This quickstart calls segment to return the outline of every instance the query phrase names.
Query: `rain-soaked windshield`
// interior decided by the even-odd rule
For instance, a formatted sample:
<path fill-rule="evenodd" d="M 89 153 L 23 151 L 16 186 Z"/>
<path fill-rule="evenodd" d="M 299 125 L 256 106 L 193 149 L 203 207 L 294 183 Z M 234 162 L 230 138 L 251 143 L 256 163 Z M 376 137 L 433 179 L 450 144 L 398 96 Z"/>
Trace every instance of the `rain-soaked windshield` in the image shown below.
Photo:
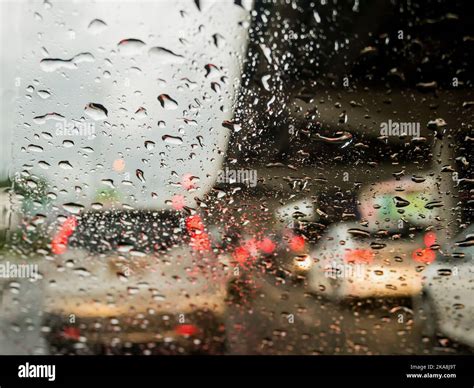
<path fill-rule="evenodd" d="M 0 173 L 0 353 L 33 355 L 186 354 L 245 355 L 471 355 L 474 347 L 473 186 L 473 26 L 466 1 L 293 1 L 124 0 L 72 1 L 1 1 L 1 98 L 2 163 Z"/>

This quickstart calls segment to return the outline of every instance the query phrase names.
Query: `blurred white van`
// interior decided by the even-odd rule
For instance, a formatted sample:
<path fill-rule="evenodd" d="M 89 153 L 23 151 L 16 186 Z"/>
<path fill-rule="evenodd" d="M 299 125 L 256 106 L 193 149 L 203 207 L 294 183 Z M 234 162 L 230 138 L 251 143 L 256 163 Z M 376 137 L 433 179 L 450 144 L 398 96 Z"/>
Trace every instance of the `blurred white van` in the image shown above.
<path fill-rule="evenodd" d="M 245 54 L 249 14 L 248 9 L 231 1 L 144 1 L 28 2 L 11 2 L 2 7 L 2 19 L 14 26 L 15 34 L 3 38 L 5 71 L 15 75 L 16 112 L 11 112 L 14 118 L 11 176 L 32 191 L 41 189 L 48 200 L 47 214 L 74 214 L 86 209 L 120 208 L 135 209 L 180 209 L 185 206 L 195 207 L 195 198 L 204 195 L 214 184 L 222 163 L 233 126 L 222 122 L 231 122 Z"/>
<path fill-rule="evenodd" d="M 316 294 L 321 294 L 332 300 L 341 300 L 351 297 L 359 298 L 378 297 L 402 297 L 413 296 L 422 290 L 424 270 L 436 260 L 436 252 L 431 247 L 439 241 L 438 232 L 430 227 L 440 215 L 436 193 L 432 193 L 433 179 L 429 178 L 416 182 L 405 178 L 398 180 L 391 180 L 377 183 L 362 190 L 358 198 L 361 222 L 342 222 L 331 225 L 310 253 L 311 260 L 306 269 L 309 289 Z"/>
<path fill-rule="evenodd" d="M 423 334 L 433 338 L 437 333 L 474 348 L 474 333 L 472 324 L 474 320 L 474 302 L 472 297 L 474 290 L 474 269 L 473 265 L 474 245 L 474 227 L 472 223 L 468 228 L 455 237 L 453 241 L 443 246 L 438 255 L 438 260 L 424 272 L 423 292 L 415 296 L 413 300 L 418 324 Z"/>

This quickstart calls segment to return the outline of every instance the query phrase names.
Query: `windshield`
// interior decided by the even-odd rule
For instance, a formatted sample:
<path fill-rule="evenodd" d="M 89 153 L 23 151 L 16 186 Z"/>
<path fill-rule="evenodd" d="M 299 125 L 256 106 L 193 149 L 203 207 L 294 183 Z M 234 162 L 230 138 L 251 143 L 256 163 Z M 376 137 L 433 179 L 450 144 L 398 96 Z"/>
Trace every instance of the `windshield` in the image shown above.
<path fill-rule="evenodd" d="M 465 2 L 322 1 L 47 1 L 1 1 L 2 123 L 0 291 L 0 354 L 162 354 L 276 355 L 473 354 L 472 204 L 473 28 Z"/>

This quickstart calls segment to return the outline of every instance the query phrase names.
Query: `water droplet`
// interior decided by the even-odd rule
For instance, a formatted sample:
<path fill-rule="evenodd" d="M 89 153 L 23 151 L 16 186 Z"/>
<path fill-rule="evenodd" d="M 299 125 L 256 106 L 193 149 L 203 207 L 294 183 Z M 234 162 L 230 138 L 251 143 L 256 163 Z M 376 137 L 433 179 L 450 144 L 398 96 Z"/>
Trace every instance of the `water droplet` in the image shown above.
<path fill-rule="evenodd" d="M 75 64 L 86 63 L 91 63 L 95 61 L 95 57 L 90 53 L 84 52 L 86 53 L 81 53 L 72 58 L 72 60 Z"/>
<path fill-rule="evenodd" d="M 315 10 L 313 13 L 314 18 L 316 22 L 316 23 L 320 23 L 321 21 L 321 19 L 319 13 Z"/>
<path fill-rule="evenodd" d="M 470 234 L 468 235 L 467 235 L 466 239 L 463 240 L 458 242 L 455 242 L 455 245 L 461 247 L 469 247 L 474 246 L 474 234 Z"/>
<path fill-rule="evenodd" d="M 87 277 L 91 275 L 91 274 L 86 268 L 80 267 L 81 268 L 76 268 L 72 271 L 79 276 L 83 277 Z"/>
<path fill-rule="evenodd" d="M 410 202 L 399 196 L 395 196 L 393 199 L 394 202 L 396 207 L 400 208 L 405 207 L 410 205 Z"/>
<path fill-rule="evenodd" d="M 53 112 L 52 113 L 48 113 L 44 115 L 34 117 L 33 119 L 36 124 L 45 124 L 47 121 L 52 120 L 60 121 L 65 119 L 63 115 Z"/>
<path fill-rule="evenodd" d="M 225 39 L 221 34 L 217 33 L 212 36 L 213 38 L 214 43 L 217 48 L 222 48 L 225 43 Z"/>
<path fill-rule="evenodd" d="M 73 167 L 69 161 L 60 161 L 58 164 L 59 167 L 66 170 L 70 170 L 74 168 Z"/>
<path fill-rule="evenodd" d="M 217 82 L 212 82 L 211 84 L 211 88 L 214 92 L 219 93 L 221 92 L 221 87 L 219 83 Z"/>
<path fill-rule="evenodd" d="M 413 176 L 412 179 L 413 182 L 417 183 L 421 183 L 425 181 L 426 179 L 426 178 L 419 176 Z"/>
<path fill-rule="evenodd" d="M 239 132 L 241 129 L 241 125 L 228 120 L 226 120 L 222 122 L 222 126 L 235 132 Z"/>
<path fill-rule="evenodd" d="M 80 212 L 84 207 L 83 205 L 76 203 L 69 202 L 71 203 L 66 203 L 62 205 L 65 210 L 73 214 L 79 214 Z"/>
<path fill-rule="evenodd" d="M 182 138 L 180 137 L 168 135 L 164 135 L 163 137 L 162 135 L 162 140 L 169 144 L 178 145 L 182 144 L 183 142 Z"/>
<path fill-rule="evenodd" d="M 155 142 L 151 141 L 145 141 L 144 145 L 147 150 L 151 150 L 154 149 L 155 145 Z"/>
<path fill-rule="evenodd" d="M 176 110 L 178 107 L 178 103 L 168 95 L 166 94 L 162 94 L 158 96 L 158 99 L 161 105 L 164 109 L 171 110 Z"/>
<path fill-rule="evenodd" d="M 422 91 L 426 91 L 435 90 L 437 87 L 438 86 L 436 81 L 433 81 L 429 82 L 421 82 L 416 84 L 416 87 Z"/>
<path fill-rule="evenodd" d="M 72 70 L 77 69 L 79 63 L 88 62 L 94 62 L 95 60 L 94 56 L 89 53 L 81 53 L 70 59 L 50 58 L 45 58 L 40 61 L 40 66 L 43 71 L 48 72 L 52 72 L 56 71 L 60 69 L 68 69 Z"/>
<path fill-rule="evenodd" d="M 262 84 L 265 90 L 270 91 L 270 86 L 269 81 L 271 77 L 271 75 L 263 75 L 261 79 Z"/>
<path fill-rule="evenodd" d="M 142 170 L 138 169 L 136 171 L 136 175 L 139 180 L 144 183 L 145 183 L 145 181 L 144 172 Z"/>
<path fill-rule="evenodd" d="M 430 201 L 427 203 L 426 203 L 424 207 L 427 209 L 431 209 L 429 210 L 436 208 L 443 207 L 444 205 L 442 201 L 434 200 L 435 201 Z"/>
<path fill-rule="evenodd" d="M 191 90 L 195 89 L 197 87 L 197 83 L 185 77 L 181 79 L 185 85 L 185 86 Z"/>
<path fill-rule="evenodd" d="M 439 129 L 446 126 L 447 125 L 446 121 L 442 118 L 437 118 L 428 122 L 427 127 L 430 129 Z"/>
<path fill-rule="evenodd" d="M 451 276 L 452 272 L 452 271 L 453 270 L 445 268 L 447 269 L 438 269 L 437 271 L 438 275 L 443 276 Z"/>
<path fill-rule="evenodd" d="M 88 28 L 89 32 L 96 35 L 102 32 L 107 28 L 107 24 L 103 21 L 99 19 L 93 19 L 88 26 Z"/>
<path fill-rule="evenodd" d="M 38 164 L 41 168 L 46 169 L 48 169 L 50 166 L 50 164 L 45 161 L 39 161 Z"/>
<path fill-rule="evenodd" d="M 205 67 L 206 73 L 206 77 L 209 78 L 214 78 L 219 76 L 220 75 L 220 71 L 218 67 L 212 64 L 206 64 Z"/>
<path fill-rule="evenodd" d="M 386 244 L 384 243 L 372 242 L 370 245 L 371 248 L 377 250 L 382 249 L 386 247 Z"/>
<path fill-rule="evenodd" d="M 96 202 L 91 204 L 91 208 L 95 210 L 99 210 L 103 208 L 103 204 L 99 202 Z"/>
<path fill-rule="evenodd" d="M 89 103 L 85 108 L 84 110 L 86 114 L 87 115 L 94 120 L 98 121 L 99 120 L 104 120 L 107 118 L 108 112 L 106 108 L 102 105 L 97 103 Z"/>
<path fill-rule="evenodd" d="M 43 99 L 47 99 L 51 97 L 51 93 L 49 91 L 45 90 L 38 90 L 37 92 L 38 96 L 42 98 Z"/>
<path fill-rule="evenodd" d="M 354 236 L 365 237 L 370 237 L 370 233 L 368 231 L 361 229 L 355 228 L 351 228 L 347 230 L 348 233 Z"/>
<path fill-rule="evenodd" d="M 149 56 L 154 60 L 155 60 L 161 64 L 176 63 L 183 63 L 185 60 L 183 56 L 175 53 L 172 51 L 168 49 L 161 47 L 152 47 L 148 52 Z"/>
<path fill-rule="evenodd" d="M 127 293 L 130 295 L 134 295 L 138 293 L 139 292 L 139 288 L 135 287 L 128 287 L 127 289 Z"/>
<path fill-rule="evenodd" d="M 45 132 L 42 132 L 41 134 L 44 139 L 50 140 L 54 137 L 53 136 L 50 132 L 43 131 Z"/>
<path fill-rule="evenodd" d="M 184 123 L 191 126 L 198 126 L 197 121 L 192 119 L 183 118 Z"/>
<path fill-rule="evenodd" d="M 145 108 L 144 107 L 140 107 L 135 113 L 136 117 L 139 119 L 143 119 L 147 117 L 147 112 Z"/>
<path fill-rule="evenodd" d="M 271 49 L 264 45 L 265 44 L 260 44 L 259 46 L 267 61 L 270 65 L 272 62 L 271 53 Z"/>
<path fill-rule="evenodd" d="M 127 56 L 133 56 L 141 54 L 146 44 L 142 41 L 137 39 L 127 39 L 120 41 L 118 44 L 118 49 L 121 54 Z"/>
<path fill-rule="evenodd" d="M 31 179 L 27 179 L 26 181 L 26 185 L 30 188 L 32 189 L 36 189 L 38 186 L 37 182 L 35 182 L 35 181 Z"/>
<path fill-rule="evenodd" d="M 29 145 L 28 145 L 27 149 L 29 150 L 27 151 L 36 152 L 42 152 L 44 151 L 43 147 L 37 145 L 31 144 Z"/>
<path fill-rule="evenodd" d="M 115 188 L 115 187 L 114 183 L 112 179 L 103 179 L 102 178 L 101 183 L 109 187 L 110 188 Z"/>
<path fill-rule="evenodd" d="M 336 133 L 337 136 L 332 137 L 328 137 L 320 134 L 318 133 L 315 135 L 318 139 L 328 143 L 344 143 L 344 147 L 345 146 L 350 142 L 351 142 L 353 137 L 351 133 L 346 131 Z"/>

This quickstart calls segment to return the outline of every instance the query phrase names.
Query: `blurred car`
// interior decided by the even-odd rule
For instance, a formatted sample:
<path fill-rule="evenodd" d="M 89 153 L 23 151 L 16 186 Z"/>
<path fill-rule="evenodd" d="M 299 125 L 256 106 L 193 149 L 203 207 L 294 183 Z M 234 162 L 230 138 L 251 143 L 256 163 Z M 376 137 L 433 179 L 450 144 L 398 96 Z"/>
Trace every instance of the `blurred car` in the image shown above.
<path fill-rule="evenodd" d="M 128 258 L 119 253 L 98 256 L 79 250 L 69 250 L 43 271 L 52 280 L 45 290 L 43 325 L 47 330 L 45 334 L 50 354 L 114 354 L 122 353 L 145 354 L 201 354 L 205 353 L 220 354 L 225 351 L 226 337 L 223 328 L 223 316 L 227 291 L 227 278 L 216 257 L 197 260 L 196 253 L 182 246 L 160 256 L 132 254 Z"/>
<path fill-rule="evenodd" d="M 408 179 L 382 182 L 362 191 L 359 197 L 359 211 L 361 220 L 357 222 L 341 222 L 330 225 L 313 248 L 308 247 L 308 254 L 311 259 L 310 264 L 306 266 L 308 287 L 313 292 L 324 295 L 331 299 L 339 300 L 349 297 L 363 298 L 372 297 L 403 297 L 413 295 L 421 291 L 423 270 L 436 259 L 435 249 L 438 238 L 435 230 L 431 230 L 430 225 L 439 214 L 437 208 L 430 205 L 434 200 L 430 188 L 433 182 L 428 179 L 421 182 L 414 182 Z"/>
<path fill-rule="evenodd" d="M 422 292 L 414 297 L 414 308 L 416 320 L 421 329 L 422 333 L 429 337 L 434 337 L 438 334 L 445 336 L 474 348 L 474 330 L 472 324 L 474 320 L 474 303 L 473 299 L 474 291 L 474 224 L 470 226 L 453 239 L 450 243 L 443 246 L 438 255 L 438 260 L 434 263 L 423 273 L 424 279 Z"/>
<path fill-rule="evenodd" d="M 422 284 L 422 269 L 431 262 L 434 253 L 421 252 L 425 249 L 425 240 L 433 238 L 431 233 L 424 234 L 418 233 L 417 238 L 402 238 L 388 234 L 374 234 L 363 228 L 357 223 L 340 223 L 331 226 L 316 247 L 310 254 L 312 264 L 308 266 L 307 280 L 309 289 L 315 293 L 324 295 L 330 299 L 341 300 L 350 297 L 360 298 L 377 297 L 401 297 L 410 296 L 419 292 Z"/>

